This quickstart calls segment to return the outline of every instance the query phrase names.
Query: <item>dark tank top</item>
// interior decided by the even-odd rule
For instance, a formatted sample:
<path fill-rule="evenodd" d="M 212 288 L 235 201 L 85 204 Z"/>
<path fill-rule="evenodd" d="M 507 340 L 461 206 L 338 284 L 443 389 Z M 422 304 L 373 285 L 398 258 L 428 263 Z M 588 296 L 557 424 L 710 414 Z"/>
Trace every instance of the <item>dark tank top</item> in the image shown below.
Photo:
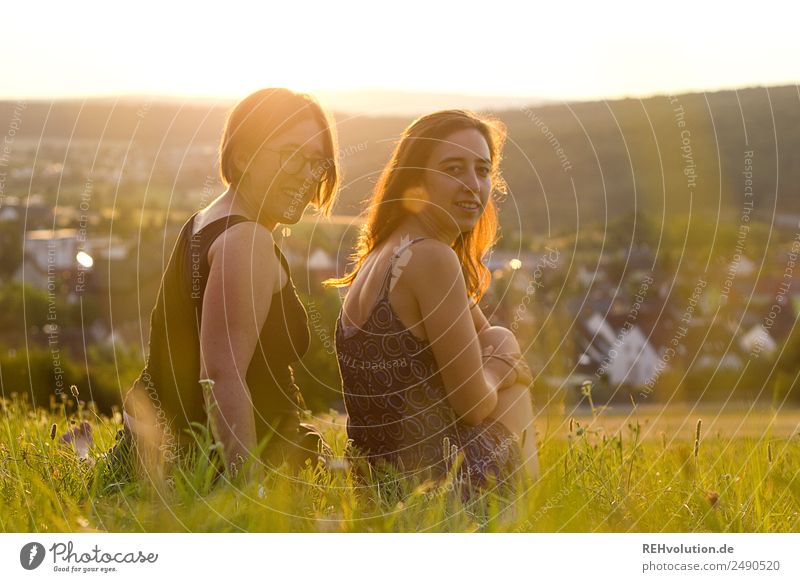
<path fill-rule="evenodd" d="M 250 219 L 234 214 L 215 220 L 191 235 L 196 212 L 182 228 L 165 270 L 150 321 L 151 330 L 147 363 L 137 382 L 146 388 L 157 409 L 158 421 L 168 423 L 171 433 L 178 442 L 184 444 L 191 442 L 185 430 L 193 422 L 206 423 L 207 415 L 200 381 L 200 334 L 204 294 L 209 272 L 208 251 L 214 240 L 228 228 Z M 246 375 L 254 409 L 258 441 L 273 431 L 282 432 L 298 425 L 300 411 L 306 407 L 295 383 L 291 363 L 298 361 L 309 347 L 310 339 L 306 313 L 291 279 L 288 262 L 275 243 L 273 248 L 289 278 L 282 290 L 272 295 L 270 307 Z M 274 251 L 266 248 L 262 252 Z"/>

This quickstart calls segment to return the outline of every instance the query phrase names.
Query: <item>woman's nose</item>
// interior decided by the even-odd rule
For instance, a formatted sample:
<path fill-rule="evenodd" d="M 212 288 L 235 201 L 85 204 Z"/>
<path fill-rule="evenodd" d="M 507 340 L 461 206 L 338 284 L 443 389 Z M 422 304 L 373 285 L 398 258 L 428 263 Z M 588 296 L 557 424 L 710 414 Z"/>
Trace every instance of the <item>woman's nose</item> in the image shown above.
<path fill-rule="evenodd" d="M 471 192 L 479 192 L 480 188 L 480 182 L 478 178 L 477 173 L 473 171 L 468 171 L 470 172 L 465 173 L 462 179 L 462 185 L 465 190 Z"/>

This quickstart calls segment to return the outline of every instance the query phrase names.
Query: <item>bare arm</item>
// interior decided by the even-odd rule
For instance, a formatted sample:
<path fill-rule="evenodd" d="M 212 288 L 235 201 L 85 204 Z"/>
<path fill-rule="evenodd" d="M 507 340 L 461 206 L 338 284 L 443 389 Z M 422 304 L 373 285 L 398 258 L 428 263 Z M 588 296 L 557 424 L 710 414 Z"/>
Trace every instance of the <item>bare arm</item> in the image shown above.
<path fill-rule="evenodd" d="M 246 460 L 257 444 L 253 406 L 246 380 L 247 369 L 258 342 L 260 332 L 269 310 L 272 293 L 280 266 L 272 249 L 273 239 L 268 230 L 257 224 L 248 222 L 233 226 L 223 233 L 212 245 L 209 251 L 210 270 L 203 302 L 200 338 L 201 354 L 200 379 L 209 378 L 215 382 L 206 402 L 215 438 L 222 443 L 226 466 Z"/>
<path fill-rule="evenodd" d="M 470 299 L 470 310 L 475 328 L 477 334 L 479 334 L 490 326 L 489 322 L 482 310 L 478 302 Z"/>
<path fill-rule="evenodd" d="M 458 258 L 452 250 L 443 243 L 432 240 L 418 242 L 425 252 L 415 253 L 403 273 L 418 303 L 424 327 L 440 371 L 449 403 L 462 421 L 468 424 L 479 424 L 493 411 L 497 403 L 497 390 L 502 381 L 493 368 L 485 370 L 482 362 L 480 346 L 466 291 L 466 286 Z"/>

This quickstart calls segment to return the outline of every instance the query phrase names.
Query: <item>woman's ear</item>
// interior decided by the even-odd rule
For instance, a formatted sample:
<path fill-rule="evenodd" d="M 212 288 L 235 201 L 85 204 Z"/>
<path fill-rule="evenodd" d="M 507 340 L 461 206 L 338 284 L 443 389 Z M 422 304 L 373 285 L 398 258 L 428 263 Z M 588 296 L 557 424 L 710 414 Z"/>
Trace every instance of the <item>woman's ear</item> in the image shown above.
<path fill-rule="evenodd" d="M 231 159 L 236 170 L 236 172 L 240 177 L 244 175 L 245 171 L 249 169 L 248 166 L 250 162 L 250 158 L 244 150 L 240 147 L 234 147 L 232 154 Z"/>

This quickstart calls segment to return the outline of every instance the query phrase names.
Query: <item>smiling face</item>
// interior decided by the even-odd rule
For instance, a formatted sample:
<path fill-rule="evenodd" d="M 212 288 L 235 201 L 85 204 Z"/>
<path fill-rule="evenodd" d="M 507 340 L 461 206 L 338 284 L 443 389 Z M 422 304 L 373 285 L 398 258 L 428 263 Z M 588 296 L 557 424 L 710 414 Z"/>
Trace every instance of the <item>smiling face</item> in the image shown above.
<path fill-rule="evenodd" d="M 322 170 L 330 163 L 326 152 L 324 128 L 312 117 L 294 125 L 265 142 L 255 155 L 248 155 L 244 152 L 234 154 L 234 161 L 242 173 L 242 179 L 236 192 L 243 197 L 246 206 L 259 213 L 259 222 L 273 225 L 278 223 L 295 224 L 300 220 L 305 209 L 316 193 L 320 181 L 325 175 Z M 301 161 L 305 163 L 297 169 Z"/>
<path fill-rule="evenodd" d="M 472 230 L 483 213 L 488 203 L 492 188 L 492 165 L 490 148 L 484 136 L 477 128 L 457 130 L 435 145 L 429 157 L 424 174 L 422 185 L 427 202 L 420 210 L 420 214 L 440 232 L 456 235 Z"/>

